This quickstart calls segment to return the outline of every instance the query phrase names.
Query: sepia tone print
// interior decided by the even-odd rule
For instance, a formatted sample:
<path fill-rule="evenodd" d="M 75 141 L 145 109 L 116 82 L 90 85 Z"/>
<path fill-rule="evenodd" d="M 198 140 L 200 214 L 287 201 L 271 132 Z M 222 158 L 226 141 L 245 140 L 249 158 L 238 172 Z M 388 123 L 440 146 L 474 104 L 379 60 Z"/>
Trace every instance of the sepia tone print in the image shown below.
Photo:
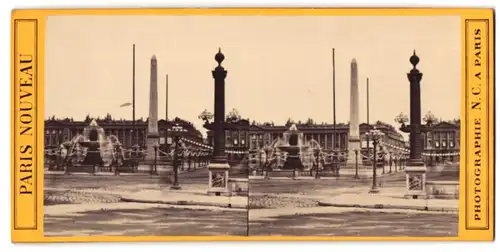
<path fill-rule="evenodd" d="M 52 16 L 47 19 L 45 65 L 44 182 L 44 236 L 349 236 L 453 237 L 458 235 L 461 88 L 461 25 L 459 16 L 386 17 L 376 16 Z"/>

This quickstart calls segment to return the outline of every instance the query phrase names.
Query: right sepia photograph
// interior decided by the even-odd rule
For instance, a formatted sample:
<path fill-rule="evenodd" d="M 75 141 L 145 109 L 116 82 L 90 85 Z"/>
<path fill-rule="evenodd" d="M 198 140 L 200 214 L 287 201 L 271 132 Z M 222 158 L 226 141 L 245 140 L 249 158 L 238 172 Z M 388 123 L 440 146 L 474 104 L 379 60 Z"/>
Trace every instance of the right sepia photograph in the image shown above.
<path fill-rule="evenodd" d="M 309 38 L 283 58 L 281 63 L 269 67 L 266 81 L 276 89 L 271 100 L 255 100 L 265 111 L 266 117 L 253 118 L 249 131 L 249 236 L 287 236 L 442 237 L 458 235 L 460 136 L 460 108 L 461 58 L 460 21 L 455 17 L 369 17 L 343 18 L 337 17 L 330 32 L 316 31 L 314 26 L 287 35 L 285 49 L 298 37 Z M 289 82 L 271 78 L 287 74 Z M 301 64 L 292 70 L 286 65 Z M 307 63 L 303 62 L 302 54 L 307 55 Z M 298 21 L 294 26 L 302 27 Z M 252 99 L 250 95 L 241 99 Z"/>

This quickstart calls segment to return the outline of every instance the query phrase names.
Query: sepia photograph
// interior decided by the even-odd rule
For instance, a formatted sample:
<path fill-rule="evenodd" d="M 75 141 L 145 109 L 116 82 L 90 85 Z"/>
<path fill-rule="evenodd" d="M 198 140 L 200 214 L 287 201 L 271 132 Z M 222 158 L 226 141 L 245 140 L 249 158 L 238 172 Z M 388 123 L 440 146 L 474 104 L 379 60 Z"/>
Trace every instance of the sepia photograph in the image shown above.
<path fill-rule="evenodd" d="M 45 236 L 58 237 L 87 236 L 200 236 L 457 237 L 458 233 L 462 78 L 461 16 L 351 16 L 123 15 L 57 15 L 46 18 L 44 66 L 44 173 L 43 230 Z"/>

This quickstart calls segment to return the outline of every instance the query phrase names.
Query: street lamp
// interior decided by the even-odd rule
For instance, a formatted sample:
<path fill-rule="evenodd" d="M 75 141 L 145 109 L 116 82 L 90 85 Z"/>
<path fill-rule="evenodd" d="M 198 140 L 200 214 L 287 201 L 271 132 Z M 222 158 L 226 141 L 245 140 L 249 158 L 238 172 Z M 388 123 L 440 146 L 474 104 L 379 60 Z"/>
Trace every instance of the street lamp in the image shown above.
<path fill-rule="evenodd" d="M 373 174 L 372 187 L 369 193 L 379 193 L 379 191 L 377 187 L 376 177 L 377 155 L 377 146 L 379 142 L 379 141 L 384 134 L 384 133 L 374 127 L 373 129 L 366 133 L 367 138 L 372 140 L 373 146 Z"/>
<path fill-rule="evenodd" d="M 134 145 L 133 141 L 134 143 L 133 133 L 134 135 L 134 130 L 132 129 L 130 129 L 129 133 L 130 131 L 130 139 L 129 137 L 130 141 L 130 146 L 133 146 Z"/>
<path fill-rule="evenodd" d="M 392 159 L 392 154 L 393 153 L 389 152 L 389 173 L 392 173 L 392 163 L 393 157 Z"/>
<path fill-rule="evenodd" d="M 359 179 L 358 170 L 358 157 L 359 151 L 360 150 L 356 149 L 354 151 L 356 157 L 355 161 L 356 159 L 355 166 L 355 174 L 354 178 L 357 179 Z"/>
<path fill-rule="evenodd" d="M 181 187 L 178 180 L 178 175 L 179 163 L 181 162 L 182 158 L 182 154 L 183 150 L 180 145 L 182 144 L 181 137 L 187 130 L 177 123 L 172 127 L 171 133 L 175 139 L 174 162 L 173 160 L 174 166 L 174 181 L 172 187 L 171 185 L 171 189 L 175 190 L 179 190 L 182 188 Z"/>
<path fill-rule="evenodd" d="M 320 170 L 320 150 L 315 150 L 314 153 L 316 164 L 315 175 L 315 179 L 320 179 L 319 168 Z"/>
<path fill-rule="evenodd" d="M 154 150 L 154 163 L 152 168 L 154 168 L 151 171 L 151 175 L 155 175 L 159 174 L 157 172 L 157 153 L 159 145 L 156 141 L 152 146 Z"/>

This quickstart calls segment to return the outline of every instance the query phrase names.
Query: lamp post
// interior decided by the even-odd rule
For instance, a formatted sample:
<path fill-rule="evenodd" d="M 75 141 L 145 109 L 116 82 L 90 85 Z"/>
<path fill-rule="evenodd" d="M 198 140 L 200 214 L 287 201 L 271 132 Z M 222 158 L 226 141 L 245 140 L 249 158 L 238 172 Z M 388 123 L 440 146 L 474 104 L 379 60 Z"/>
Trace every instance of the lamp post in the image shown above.
<path fill-rule="evenodd" d="M 133 139 L 134 130 L 132 129 L 128 132 L 130 132 L 130 139 L 129 137 L 130 141 L 130 145 L 128 146 L 133 146 L 134 144 L 134 137 Z"/>
<path fill-rule="evenodd" d="M 172 190 L 179 190 L 182 188 L 181 187 L 178 180 L 178 176 L 179 164 L 182 158 L 182 155 L 183 149 L 181 146 L 182 144 L 181 137 L 187 130 L 185 129 L 180 125 L 176 123 L 172 128 L 171 132 L 175 139 L 174 161 L 174 181 L 172 186 L 171 187 Z"/>
<path fill-rule="evenodd" d="M 62 154 L 62 150 L 61 146 L 62 142 L 62 130 L 58 130 L 57 141 L 58 139 L 58 145 L 57 149 L 58 151 L 58 155 L 56 155 L 56 169 L 59 170 L 61 169 L 60 160 L 61 162 Z"/>
<path fill-rule="evenodd" d="M 159 174 L 157 172 L 157 155 L 159 144 L 155 142 L 153 145 L 154 153 L 154 163 L 151 171 L 151 175 L 155 175 Z"/>
<path fill-rule="evenodd" d="M 366 133 L 367 138 L 371 139 L 373 144 L 373 170 L 372 187 L 369 192 L 370 193 L 379 193 L 377 186 L 376 176 L 377 176 L 376 170 L 377 162 L 377 146 L 379 142 L 379 141 L 384 134 L 379 130 L 374 127 L 373 129 Z"/>
<path fill-rule="evenodd" d="M 315 156 L 316 164 L 315 175 L 315 179 L 320 179 L 319 168 L 320 170 L 320 155 L 319 150 L 315 150 Z"/>
<path fill-rule="evenodd" d="M 385 174 L 385 154 L 383 157 L 383 161 L 382 159 L 383 163 L 382 170 L 382 174 Z"/>
<path fill-rule="evenodd" d="M 354 177 L 355 179 L 359 179 L 358 170 L 358 157 L 359 151 L 360 150 L 356 149 L 354 151 L 356 157 L 355 168 L 355 175 Z"/>
<path fill-rule="evenodd" d="M 340 156 L 341 154 L 340 149 L 338 145 L 336 145 L 336 149 L 335 147 L 333 154 L 334 153 L 333 161 L 334 165 L 334 175 L 335 177 L 339 177 L 340 176 L 339 172 L 340 168 Z"/>
<path fill-rule="evenodd" d="M 389 173 L 392 173 L 392 153 L 389 152 Z"/>

